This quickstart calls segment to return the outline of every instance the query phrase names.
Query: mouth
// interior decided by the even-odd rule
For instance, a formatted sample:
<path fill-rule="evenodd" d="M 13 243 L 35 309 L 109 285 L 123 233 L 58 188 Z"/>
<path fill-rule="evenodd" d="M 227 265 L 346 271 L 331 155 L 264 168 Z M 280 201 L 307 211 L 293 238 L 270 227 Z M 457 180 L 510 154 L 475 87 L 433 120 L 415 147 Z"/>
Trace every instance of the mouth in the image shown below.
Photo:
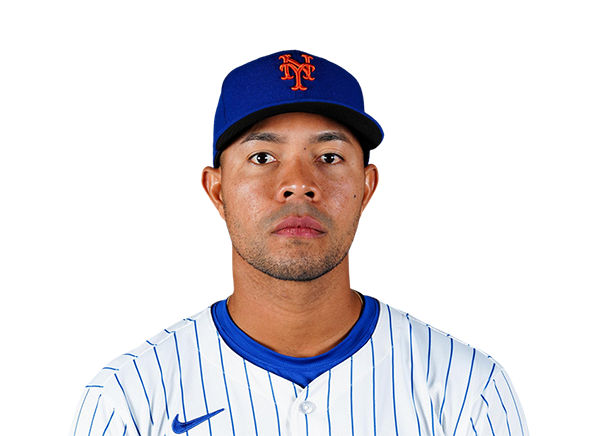
<path fill-rule="evenodd" d="M 326 233 L 321 224 L 313 218 L 309 216 L 305 216 L 301 217 L 291 216 L 278 223 L 273 232 L 273 234 L 281 236 L 311 238 L 323 236 Z"/>

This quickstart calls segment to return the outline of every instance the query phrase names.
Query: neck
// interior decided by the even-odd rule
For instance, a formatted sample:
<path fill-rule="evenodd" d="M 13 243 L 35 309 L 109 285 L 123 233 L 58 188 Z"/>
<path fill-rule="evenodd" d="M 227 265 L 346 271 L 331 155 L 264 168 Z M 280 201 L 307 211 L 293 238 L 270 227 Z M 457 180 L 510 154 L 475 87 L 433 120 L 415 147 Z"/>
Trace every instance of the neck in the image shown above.
<path fill-rule="evenodd" d="M 257 270 L 245 262 L 234 250 L 233 265 L 234 292 L 228 301 L 228 310 L 235 324 L 257 342 L 281 354 L 296 357 L 309 357 L 321 354 L 331 349 L 341 342 L 359 318 L 362 306 L 362 302 L 358 294 L 350 288 L 349 277 L 349 263 L 347 257 L 334 269 L 318 279 L 306 282 L 283 281 L 271 277 Z"/>

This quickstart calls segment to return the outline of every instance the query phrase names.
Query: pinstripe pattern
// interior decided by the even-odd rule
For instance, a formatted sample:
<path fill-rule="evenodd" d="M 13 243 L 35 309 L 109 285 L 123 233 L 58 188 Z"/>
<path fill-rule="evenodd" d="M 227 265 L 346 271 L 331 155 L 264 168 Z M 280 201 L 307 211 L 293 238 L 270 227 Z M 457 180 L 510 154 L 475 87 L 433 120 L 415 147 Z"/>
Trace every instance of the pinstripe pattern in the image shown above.
<path fill-rule="evenodd" d="M 220 337 L 217 332 L 217 337 L 218 341 L 220 358 L 222 371 L 223 381 L 224 386 L 227 399 L 227 403 L 231 422 L 231 430 L 233 435 L 235 435 L 235 427 L 233 417 L 229 392 L 227 385 L 226 374 L 223 359 Z"/>
<path fill-rule="evenodd" d="M 450 353 L 448 362 L 448 366 L 446 376 L 444 388 L 444 394 L 442 404 L 440 410 L 440 425 L 446 400 L 448 385 L 450 374 L 452 362 L 453 353 L 454 349 L 454 342 L 453 338 L 450 338 Z"/>
<path fill-rule="evenodd" d="M 496 365 L 494 364 L 491 369 L 490 373 L 487 379 L 487 381 L 484 387 L 484 390 L 487 389 L 488 386 L 493 379 L 492 377 L 494 376 L 496 368 Z"/>
<path fill-rule="evenodd" d="M 476 351 L 477 350 L 473 349 L 473 353 L 469 375 L 468 382 L 466 388 L 464 397 L 457 420 L 456 421 L 456 425 L 454 429 L 453 435 L 456 435 L 457 428 L 460 421 L 468 395 L 469 391 L 469 386 L 470 386 L 473 368 L 475 361 L 476 355 Z"/>
<path fill-rule="evenodd" d="M 200 378 L 202 389 L 203 398 L 205 407 L 205 412 L 206 414 L 210 413 L 209 410 L 204 380 L 204 377 L 202 369 L 202 355 L 199 342 L 198 335 L 197 325 L 196 320 L 187 319 L 192 322 L 193 322 L 194 326 L 194 330 L 196 338 L 196 344 L 198 355 L 198 362 Z M 212 436 L 212 426 L 210 420 L 208 422 L 209 434 Z"/>
<path fill-rule="evenodd" d="M 475 435 L 475 436 L 479 435 L 478 434 L 476 429 L 472 418 L 470 418 L 470 422 L 474 433 Z"/>
<path fill-rule="evenodd" d="M 182 409 L 183 417 L 187 422 L 187 417 L 185 403 L 183 376 L 181 368 L 181 360 L 177 338 L 176 332 L 173 332 L 173 336 L 175 345 L 177 359 L 178 369 L 178 375 L 180 390 Z M 165 330 L 169 335 L 170 331 Z"/>
<path fill-rule="evenodd" d="M 100 400 L 100 399 L 102 395 L 100 395 L 97 400 L 96 403 L 96 405 L 93 412 L 89 430 L 88 435 L 92 434 L 91 433 L 98 407 Z"/>
<path fill-rule="evenodd" d="M 499 391 L 495 380 L 493 381 L 494 385 L 494 388 L 498 396 L 501 405 L 505 415 L 506 421 L 506 426 L 508 430 L 508 434 L 511 435 L 512 433 L 510 429 L 510 423 L 507 410 L 502 399 L 502 396 Z"/>
<path fill-rule="evenodd" d="M 167 417 L 167 419 L 170 419 L 169 409 L 168 408 L 168 404 L 167 393 L 162 369 L 157 351 L 155 347 L 155 344 L 151 344 L 153 347 L 153 351 L 155 355 L 156 360 L 160 375 L 161 383 L 161 384 L 163 391 L 165 406 L 165 413 Z"/>
<path fill-rule="evenodd" d="M 428 332 L 428 343 L 427 364 L 427 375 L 426 379 L 428 382 L 429 378 L 429 374 L 431 365 L 431 348 L 432 332 L 431 328 L 428 324 L 427 326 Z"/>
<path fill-rule="evenodd" d="M 111 414 L 106 425 L 104 430 L 102 434 L 104 436 L 106 433 L 109 427 L 115 412 L 114 409 L 113 409 Z"/>
<path fill-rule="evenodd" d="M 431 422 L 434 423 L 435 421 L 435 417 L 433 403 L 430 398 L 430 406 L 431 418 Z M 435 436 L 435 427 L 436 426 L 432 425 L 431 430 L 433 436 Z M 420 429 L 419 432 L 420 434 Z"/>
<path fill-rule="evenodd" d="M 269 382 L 271 390 L 271 392 L 273 396 L 273 401 L 275 409 L 277 420 L 277 424 L 278 436 L 281 436 L 281 424 L 279 415 L 279 411 L 277 405 L 277 403 L 271 377 L 271 373 L 268 373 Z"/>
<path fill-rule="evenodd" d="M 183 421 L 193 420 L 222 408 L 227 410 L 186 431 L 187 436 L 251 434 L 258 436 L 324 435 L 337 436 L 411 436 L 528 436 L 525 418 L 515 391 L 504 369 L 486 354 L 401 312 L 381 304 L 377 329 L 367 343 L 350 358 L 326 370 L 306 387 L 301 387 L 238 356 L 219 335 L 208 310 L 166 329 L 131 352 L 119 357 L 105 367 L 84 389 L 69 436 L 173 436 L 172 424 L 175 414 Z M 300 405 L 308 400 L 316 407 L 305 415 Z"/>
<path fill-rule="evenodd" d="M 521 434 L 522 435 L 524 434 L 523 421 L 521 417 L 521 413 L 518 406 L 516 398 L 510 383 L 504 371 L 501 371 L 501 373 L 508 389 L 511 395 L 512 400 L 512 404 L 517 413 Z"/>
<path fill-rule="evenodd" d="M 392 400 L 394 415 L 395 435 L 398 436 L 398 432 L 397 411 L 396 407 L 395 382 L 395 375 L 394 366 L 395 362 L 394 355 L 393 325 L 391 317 L 391 310 L 389 306 L 387 306 L 388 320 L 389 324 L 390 338 L 391 366 L 392 395 Z"/>
<path fill-rule="evenodd" d="M 250 386 L 250 382 L 248 377 L 248 373 L 247 369 L 246 360 L 243 360 L 246 379 L 248 391 L 250 402 L 252 414 L 253 421 L 254 423 L 255 435 L 258 436 L 258 430 L 256 421 L 256 417 L 253 400 L 252 399 L 252 391 Z"/>
<path fill-rule="evenodd" d="M 405 318 L 408 320 L 409 334 L 410 356 L 410 370 L 411 390 L 411 394 L 413 406 L 415 413 L 417 428 L 419 436 L 421 435 L 421 426 L 415 396 L 415 375 L 413 349 L 413 330 L 408 313 Z"/>
<path fill-rule="evenodd" d="M 351 356 L 350 361 L 350 414 L 351 428 L 351 432 L 352 436 L 354 436 L 355 435 L 354 430 L 354 421 L 353 392 L 353 360 L 354 360 L 353 356 Z"/>
<path fill-rule="evenodd" d="M 306 432 L 306 436 L 309 436 L 308 417 L 308 414 L 305 414 Z M 306 393 L 305 400 L 308 400 L 309 390 L 310 386 L 307 386 L 306 389 Z"/>
<path fill-rule="evenodd" d="M 136 362 L 134 359 L 133 363 L 137 373 L 144 392 L 144 396 L 145 396 L 148 406 L 149 415 L 151 424 L 154 425 L 154 422 L 150 405 L 150 401 L 140 372 Z"/>
<path fill-rule="evenodd" d="M 115 373 L 114 377 L 118 384 L 125 399 L 129 413 L 129 414 L 134 425 L 138 436 L 141 436 L 141 434 L 137 423 L 134 417 L 134 415 L 130 404 L 124 389 L 116 374 Z"/>
<path fill-rule="evenodd" d="M 372 387 L 373 391 L 372 396 L 373 423 L 373 432 L 374 436 L 378 435 L 377 434 L 377 426 L 376 391 L 377 382 L 376 379 L 375 350 L 374 352 L 373 338 L 371 338 L 369 342 L 370 342 L 372 359 Z"/>
<path fill-rule="evenodd" d="M 497 434 L 494 431 L 493 425 L 490 417 L 488 413 L 487 418 L 487 422 L 488 420 L 490 430 L 492 435 L 494 436 Z"/>
<path fill-rule="evenodd" d="M 331 428 L 330 409 L 329 411 L 330 405 L 331 384 L 331 370 L 329 370 L 328 373 L 328 378 L 327 399 L 327 412 L 328 432 L 329 436 L 331 436 Z"/>
<path fill-rule="evenodd" d="M 79 419 L 80 421 L 82 411 L 85 404 L 91 388 L 87 388 L 81 402 L 81 406 L 79 407 L 79 411 L 76 417 L 75 421 L 73 425 L 73 435 L 77 434 L 77 430 L 79 425 Z"/>

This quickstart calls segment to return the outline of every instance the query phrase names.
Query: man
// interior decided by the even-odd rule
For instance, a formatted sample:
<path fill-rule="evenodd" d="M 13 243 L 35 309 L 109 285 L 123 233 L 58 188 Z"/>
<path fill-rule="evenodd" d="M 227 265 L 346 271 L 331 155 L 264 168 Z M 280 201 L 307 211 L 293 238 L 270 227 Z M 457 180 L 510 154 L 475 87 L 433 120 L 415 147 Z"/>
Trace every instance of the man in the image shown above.
<path fill-rule="evenodd" d="M 475 349 L 350 287 L 348 253 L 361 215 L 377 188 L 378 170 L 369 160 L 369 152 L 384 139 L 380 125 L 364 111 L 360 85 L 349 73 L 329 61 L 303 52 L 287 51 L 263 57 L 235 69 L 225 78 L 215 118 L 214 166 L 203 169 L 203 187 L 225 222 L 231 237 L 234 287 L 232 296 L 156 335 L 137 349 L 112 361 L 85 389 L 71 432 L 72 436 L 87 435 L 379 435 L 528 435 L 525 417 L 506 373 L 498 363 Z"/>

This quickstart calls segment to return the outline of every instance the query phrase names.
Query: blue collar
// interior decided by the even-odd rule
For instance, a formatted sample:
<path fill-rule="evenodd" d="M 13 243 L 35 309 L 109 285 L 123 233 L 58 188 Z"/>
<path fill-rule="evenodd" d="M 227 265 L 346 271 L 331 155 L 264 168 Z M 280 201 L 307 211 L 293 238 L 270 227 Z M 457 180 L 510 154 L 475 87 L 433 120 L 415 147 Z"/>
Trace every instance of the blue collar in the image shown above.
<path fill-rule="evenodd" d="M 321 374 L 336 366 L 354 354 L 367 343 L 374 331 L 379 317 L 379 303 L 376 299 L 363 295 L 364 305 L 360 317 L 344 340 L 331 350 L 317 356 L 304 358 L 292 357 L 280 354 L 256 342 L 240 329 L 232 320 L 227 309 L 226 300 L 219 301 L 212 306 L 211 311 L 213 319 L 219 334 L 228 346 L 244 359 L 266 370 L 304 387 Z"/>

